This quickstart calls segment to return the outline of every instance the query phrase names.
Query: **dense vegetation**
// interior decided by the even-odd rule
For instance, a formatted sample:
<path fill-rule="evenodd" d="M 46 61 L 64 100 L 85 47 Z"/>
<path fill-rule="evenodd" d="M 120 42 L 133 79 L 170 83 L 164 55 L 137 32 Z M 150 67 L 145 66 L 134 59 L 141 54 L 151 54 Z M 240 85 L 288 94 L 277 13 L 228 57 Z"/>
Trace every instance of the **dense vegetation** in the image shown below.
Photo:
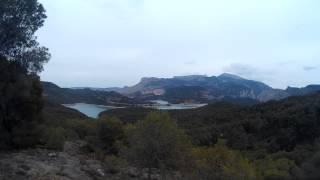
<path fill-rule="evenodd" d="M 226 103 L 216 103 L 199 109 L 189 110 L 181 110 L 165 112 L 155 112 L 150 109 L 136 108 L 118 109 L 103 113 L 98 120 L 90 120 L 78 113 L 58 105 L 45 109 L 51 118 L 45 121 L 44 126 L 45 132 L 43 136 L 44 147 L 56 149 L 63 149 L 63 141 L 81 139 L 87 141 L 86 153 L 93 154 L 103 162 L 108 163 L 112 162 L 115 172 L 124 167 L 132 166 L 149 169 L 151 174 L 158 168 L 163 177 L 171 177 L 178 171 L 183 179 L 265 179 L 320 178 L 317 172 L 319 159 L 319 143 L 320 92 L 309 96 L 292 97 L 282 101 L 277 101 L 251 106 L 239 106 Z M 59 112 L 67 112 L 71 115 L 67 118 L 58 116 Z M 55 115 L 58 119 L 54 120 Z"/>
<path fill-rule="evenodd" d="M 233 153 L 237 154 L 240 158 L 245 158 L 240 162 L 247 163 L 249 174 L 253 171 L 255 178 L 291 178 L 295 177 L 306 178 L 320 178 L 313 169 L 318 168 L 317 161 L 318 163 L 320 128 L 320 93 L 299 97 L 292 97 L 282 101 L 274 101 L 258 105 L 246 107 L 234 105 L 226 103 L 216 103 L 199 109 L 178 111 L 169 111 L 170 115 L 192 140 L 193 144 L 197 150 L 195 152 L 202 152 L 194 158 L 200 158 L 204 154 L 211 154 L 212 158 L 218 158 L 217 147 L 221 152 L 223 157 L 232 159 Z M 134 123 L 135 118 L 139 122 L 139 118 L 148 114 L 149 110 L 117 109 L 102 114 L 104 118 L 112 116 L 116 116 L 122 121 L 129 124 Z M 212 168 L 203 174 L 208 177 L 210 173 L 214 171 L 214 164 L 209 164 L 217 161 L 212 159 L 212 162 L 203 162 L 209 166 L 201 169 Z M 220 146 L 222 139 L 225 146 Z M 220 169 L 218 172 L 223 173 Z M 137 112 L 136 116 L 133 112 Z M 204 160 L 209 161 L 205 157 Z M 229 151 L 231 154 L 227 155 Z"/>
<path fill-rule="evenodd" d="M 42 98 L 42 90 L 39 78 L 36 74 L 43 70 L 43 64 L 49 60 L 50 56 L 46 47 L 40 47 L 34 34 L 43 24 L 46 17 L 44 7 L 35 0 L 2 0 L 0 3 L 0 149 L 19 148 L 29 147 L 35 145 L 38 141 L 39 134 L 37 126 L 41 120 Z"/>
<path fill-rule="evenodd" d="M 26 147 L 31 146 L 36 143 L 37 139 L 36 125 L 41 121 L 41 111 L 42 105 L 41 92 L 41 86 L 39 83 L 39 78 L 34 75 L 27 75 L 24 68 L 15 62 L 9 62 L 3 59 L 0 59 L 0 129 L 0 149 L 4 149 L 12 147 Z"/>

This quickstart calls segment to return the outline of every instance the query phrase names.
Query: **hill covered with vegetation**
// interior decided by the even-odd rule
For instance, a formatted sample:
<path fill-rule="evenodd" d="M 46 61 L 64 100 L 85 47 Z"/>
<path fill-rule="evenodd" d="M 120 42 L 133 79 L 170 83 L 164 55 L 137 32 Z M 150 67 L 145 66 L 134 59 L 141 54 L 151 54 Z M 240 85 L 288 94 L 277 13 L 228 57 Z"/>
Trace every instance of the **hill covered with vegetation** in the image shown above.
<path fill-rule="evenodd" d="M 244 156 L 253 162 L 269 164 L 263 169 L 269 172 L 268 168 L 274 169 L 272 173 L 266 176 L 282 178 L 289 178 L 298 177 L 302 178 L 318 177 L 317 173 L 311 170 L 317 168 L 319 148 L 320 126 L 320 93 L 311 94 L 311 95 L 291 97 L 281 101 L 272 101 L 262 104 L 246 107 L 222 102 L 208 105 L 202 108 L 190 110 L 185 110 L 169 111 L 170 115 L 192 140 L 193 144 L 200 147 L 214 147 L 223 139 L 226 146 L 231 149 L 242 152 Z M 144 115 L 147 115 L 150 110 L 128 109 L 118 109 L 101 114 L 104 118 L 113 116 L 118 118 L 125 123 L 139 122 Z M 311 175 L 308 171 L 312 171 Z"/>
<path fill-rule="evenodd" d="M 43 94 L 43 95 L 46 100 L 60 104 L 86 103 L 90 104 L 107 105 L 129 105 L 137 102 L 134 101 L 134 100 L 120 94 L 116 92 L 109 92 L 96 90 L 86 89 L 78 89 L 62 88 L 52 83 L 48 82 L 42 82 Z"/>

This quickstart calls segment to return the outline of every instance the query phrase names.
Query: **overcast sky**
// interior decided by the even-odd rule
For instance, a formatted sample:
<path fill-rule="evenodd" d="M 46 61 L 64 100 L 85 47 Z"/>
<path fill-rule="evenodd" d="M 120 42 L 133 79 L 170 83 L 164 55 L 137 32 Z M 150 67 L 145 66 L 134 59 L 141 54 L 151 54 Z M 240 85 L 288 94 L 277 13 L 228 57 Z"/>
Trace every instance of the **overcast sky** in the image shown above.
<path fill-rule="evenodd" d="M 320 0 L 315 0 L 40 0 L 46 8 L 48 17 L 44 27 L 38 32 L 38 37 L 41 44 L 48 47 L 52 55 L 52 59 L 45 67 L 45 71 L 41 74 L 42 80 L 51 81 L 63 87 L 88 86 L 95 87 L 106 87 L 132 85 L 138 82 L 141 77 L 171 77 L 177 75 L 189 75 L 193 74 L 216 75 L 225 72 L 233 73 L 249 79 L 262 81 L 276 88 L 285 88 L 289 86 L 304 86 L 308 84 L 320 84 Z"/>

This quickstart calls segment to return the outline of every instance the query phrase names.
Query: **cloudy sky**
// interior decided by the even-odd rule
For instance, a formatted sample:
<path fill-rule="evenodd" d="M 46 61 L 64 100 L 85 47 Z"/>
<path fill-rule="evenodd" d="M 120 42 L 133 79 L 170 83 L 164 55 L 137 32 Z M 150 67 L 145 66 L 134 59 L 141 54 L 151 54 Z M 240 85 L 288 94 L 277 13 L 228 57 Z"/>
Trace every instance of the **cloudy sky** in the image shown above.
<path fill-rule="evenodd" d="M 49 48 L 53 58 L 45 67 L 45 71 L 41 74 L 42 80 L 51 81 L 63 87 L 88 86 L 97 87 L 108 87 L 130 85 L 137 83 L 141 77 L 171 77 L 177 75 L 218 75 L 224 72 L 233 73 L 250 79 L 262 81 L 276 88 L 284 88 L 288 86 L 304 86 L 308 84 L 320 84 L 320 1 L 316 0 L 40 0 L 47 10 L 48 18 L 44 27 L 37 33 L 40 43 Z"/>

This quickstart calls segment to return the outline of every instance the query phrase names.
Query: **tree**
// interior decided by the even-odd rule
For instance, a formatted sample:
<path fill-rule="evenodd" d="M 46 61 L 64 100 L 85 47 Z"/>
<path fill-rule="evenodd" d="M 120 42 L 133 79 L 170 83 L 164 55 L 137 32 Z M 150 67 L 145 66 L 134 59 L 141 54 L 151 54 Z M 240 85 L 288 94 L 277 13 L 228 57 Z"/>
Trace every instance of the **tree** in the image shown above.
<path fill-rule="evenodd" d="M 50 54 L 48 53 L 48 49 L 44 47 L 40 47 L 36 37 L 34 34 L 39 28 L 43 26 L 44 21 L 46 17 L 45 10 L 41 4 L 36 0 L 0 0 L 0 52 L 1 60 L 6 59 L 10 61 L 14 61 L 18 62 L 21 66 L 31 72 L 37 73 L 43 70 L 43 64 L 47 62 L 50 58 Z"/>
<path fill-rule="evenodd" d="M 0 134 L 1 142 L 0 148 L 13 147 L 22 147 L 29 146 L 36 143 L 37 139 L 35 138 L 36 134 L 36 126 L 41 121 L 42 99 L 42 91 L 39 77 L 35 75 L 26 75 L 26 70 L 16 63 L 2 60 L 0 62 Z"/>
<path fill-rule="evenodd" d="M 99 120 L 97 130 L 97 134 L 100 141 L 101 146 L 102 144 L 102 149 L 107 151 L 107 153 L 115 154 L 118 153 L 118 147 L 116 146 L 118 142 L 124 139 L 124 131 L 122 122 L 118 119 L 114 118 L 109 118 L 107 119 Z"/>
<path fill-rule="evenodd" d="M 161 170 L 164 174 L 168 170 L 176 170 L 180 168 L 185 164 L 188 153 L 189 146 L 190 144 L 188 139 L 184 132 L 178 128 L 175 122 L 171 119 L 167 113 L 153 112 L 149 114 L 144 120 L 140 121 L 133 127 L 128 130 L 127 134 L 129 145 L 128 151 L 127 153 L 129 161 L 135 165 L 141 168 L 148 168 L 149 179 L 151 174 L 152 168 L 157 168 Z"/>
<path fill-rule="evenodd" d="M 49 60 L 50 56 L 46 47 L 40 47 L 34 34 L 43 24 L 46 17 L 44 7 L 36 0 L 1 0 L 0 3 L 0 148 L 21 148 L 33 146 L 38 142 L 38 137 L 37 124 L 41 121 L 42 101 L 42 90 L 39 77 L 36 75 L 43 70 L 43 64 Z"/>

